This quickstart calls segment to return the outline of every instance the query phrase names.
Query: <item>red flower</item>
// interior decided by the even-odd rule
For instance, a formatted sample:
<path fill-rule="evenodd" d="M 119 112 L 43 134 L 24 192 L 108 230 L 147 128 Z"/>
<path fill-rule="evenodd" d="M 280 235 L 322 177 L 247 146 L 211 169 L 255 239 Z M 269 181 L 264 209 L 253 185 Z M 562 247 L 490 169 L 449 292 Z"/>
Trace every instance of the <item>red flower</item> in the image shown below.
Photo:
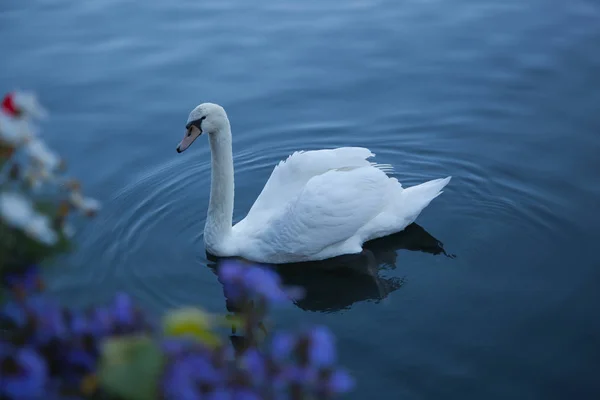
<path fill-rule="evenodd" d="M 15 104 L 14 97 L 14 93 L 12 92 L 6 95 L 2 101 L 1 106 L 2 111 L 12 117 L 17 117 L 21 116 L 22 112 L 22 110 Z"/>

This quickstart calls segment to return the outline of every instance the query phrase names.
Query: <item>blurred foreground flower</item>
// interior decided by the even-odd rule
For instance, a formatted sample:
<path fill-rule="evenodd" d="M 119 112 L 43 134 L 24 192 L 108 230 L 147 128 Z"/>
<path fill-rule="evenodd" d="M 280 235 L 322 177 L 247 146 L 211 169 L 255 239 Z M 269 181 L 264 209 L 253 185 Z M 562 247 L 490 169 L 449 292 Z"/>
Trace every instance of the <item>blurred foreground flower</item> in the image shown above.
<path fill-rule="evenodd" d="M 65 170 L 65 163 L 58 154 L 48 147 L 34 127 L 33 122 L 48 115 L 46 111 L 31 92 L 15 91 L 6 95 L 0 103 L 0 271 L 4 268 L 13 268 L 44 260 L 51 256 L 64 251 L 68 248 L 68 240 L 73 231 L 67 221 L 71 209 L 75 209 L 87 216 L 94 216 L 100 207 L 99 202 L 83 195 L 79 184 L 74 185 L 72 179 L 66 179 L 60 175 Z"/>
<path fill-rule="evenodd" d="M 65 309 L 39 291 L 43 286 L 37 267 L 31 267 L 24 271 L 5 274 L 3 284 L 10 290 L 9 295 L 10 300 L 0 307 L 0 327 L 3 336 L 0 344 L 0 398 L 18 399 L 39 398 L 39 393 L 44 393 L 47 398 L 56 398 L 70 394 L 87 397 L 92 395 L 99 390 L 97 370 L 103 343 L 107 338 L 128 337 L 132 335 L 150 335 L 152 325 L 145 319 L 142 312 L 135 307 L 127 295 L 121 294 L 115 297 L 114 301 L 106 307 L 99 307 L 87 310 L 75 311 Z"/>
<path fill-rule="evenodd" d="M 218 267 L 218 275 L 220 280 L 223 284 L 226 292 L 227 297 L 236 302 L 242 302 L 257 297 L 263 300 L 268 304 L 283 303 L 301 298 L 304 294 L 303 290 L 299 287 L 285 288 L 282 285 L 281 279 L 278 274 L 271 270 L 264 267 L 233 261 L 225 261 Z"/>
<path fill-rule="evenodd" d="M 127 294 L 118 293 L 108 305 L 78 310 L 63 307 L 45 293 L 39 265 L 48 261 L 51 256 L 66 249 L 70 229 L 67 221 L 72 209 L 92 217 L 100 208 L 99 202 L 83 195 L 79 181 L 60 177 L 65 165 L 62 159 L 45 144 L 31 125 L 31 121 L 47 114 L 31 93 L 13 92 L 6 96 L 0 105 L 0 290 L 0 399 L 97 399 L 142 400 L 177 399 L 267 399 L 271 400 L 328 399 L 350 391 L 355 384 L 349 374 L 336 366 L 337 361 L 334 336 L 326 327 L 318 327 L 298 333 L 279 332 L 270 338 L 264 326 L 269 308 L 302 298 L 303 290 L 283 286 L 280 277 L 269 268 L 230 260 L 219 265 L 218 278 L 223 284 L 227 298 L 238 305 L 234 316 L 210 314 L 199 308 L 187 307 L 169 312 L 162 320 L 162 330 L 155 325 Z M 224 327 L 242 330 L 244 336 L 222 335 L 220 331 Z M 47 192 L 54 193 L 50 199 L 37 197 Z"/>
<path fill-rule="evenodd" d="M 10 115 L 12 117 L 31 117 L 37 119 L 45 118 L 48 114 L 46 110 L 39 102 L 35 93 L 19 90 L 8 93 L 2 100 L 0 109 L 6 114 Z"/>
<path fill-rule="evenodd" d="M 33 204 L 28 198 L 20 194 L 12 192 L 0 192 L 0 218 L 7 224 L 13 227 L 21 229 L 27 234 L 33 238 L 45 244 L 51 245 L 57 243 L 58 237 L 51 227 L 50 221 L 48 217 L 39 213 L 34 209 Z"/>
<path fill-rule="evenodd" d="M 0 104 L 0 146 L 12 148 L 20 146 L 30 139 L 34 136 L 31 126 L 28 125 L 29 119 L 39 119 L 47 116 L 47 112 L 39 103 L 36 96 L 33 93 L 21 91 L 14 91 L 6 95 L 2 100 Z"/>
<path fill-rule="evenodd" d="M 241 351 L 236 351 L 229 342 L 219 340 L 217 327 L 224 319 L 194 308 L 185 308 L 166 314 L 163 323 L 164 336 L 154 329 L 126 294 L 118 294 L 108 306 L 76 311 L 65 309 L 39 291 L 43 288 L 37 266 L 26 270 L 5 275 L 3 284 L 11 290 L 10 300 L 0 308 L 0 327 L 5 331 L 0 346 L 0 361 L 2 376 L 0 383 L 0 398 L 17 399 L 39 398 L 41 393 L 48 398 L 74 396 L 81 398 L 103 397 L 137 400 L 166 398 L 171 399 L 222 398 L 285 399 L 334 398 L 353 389 L 354 382 L 346 371 L 337 367 L 334 336 L 326 327 L 317 327 L 298 333 L 280 332 L 266 342 L 252 344 Z M 261 291 L 252 290 L 249 295 L 261 297 Z"/>

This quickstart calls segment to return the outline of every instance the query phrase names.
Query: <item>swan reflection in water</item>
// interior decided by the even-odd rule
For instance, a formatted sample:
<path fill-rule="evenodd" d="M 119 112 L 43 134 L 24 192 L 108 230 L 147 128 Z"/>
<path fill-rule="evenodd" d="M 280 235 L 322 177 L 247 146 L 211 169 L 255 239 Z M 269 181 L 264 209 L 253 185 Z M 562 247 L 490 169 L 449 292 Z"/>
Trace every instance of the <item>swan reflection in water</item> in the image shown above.
<path fill-rule="evenodd" d="M 452 257 L 445 251 L 442 243 L 417 224 L 413 222 L 401 232 L 365 243 L 363 252 L 359 254 L 341 256 L 321 261 L 270 266 L 278 272 L 285 286 L 298 286 L 304 288 L 305 296 L 300 300 L 295 301 L 296 306 L 306 311 L 333 312 L 348 309 L 357 302 L 368 301 L 379 302 L 403 285 L 404 278 L 379 276 L 382 271 L 395 269 L 397 255 L 396 251 L 402 249 Z M 207 253 L 210 267 L 216 275 L 217 263 L 221 260 Z M 235 312 L 235 307 L 226 299 L 228 311 Z M 336 290 L 332 291 L 333 286 Z"/>

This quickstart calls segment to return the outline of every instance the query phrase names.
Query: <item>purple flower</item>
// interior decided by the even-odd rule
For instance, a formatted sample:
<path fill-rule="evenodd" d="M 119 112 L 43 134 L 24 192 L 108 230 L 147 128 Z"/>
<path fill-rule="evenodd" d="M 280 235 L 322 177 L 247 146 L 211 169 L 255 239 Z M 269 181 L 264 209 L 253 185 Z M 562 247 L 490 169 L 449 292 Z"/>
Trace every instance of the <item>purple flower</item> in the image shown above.
<path fill-rule="evenodd" d="M 247 296 L 258 296 L 272 303 L 284 302 L 290 300 L 290 293 L 295 298 L 300 297 L 304 293 L 299 289 L 284 289 L 280 278 L 278 274 L 272 270 L 254 265 L 244 265 L 238 262 L 232 261 L 226 261 L 219 266 L 218 275 L 219 279 L 223 284 L 226 297 L 235 302 L 242 300 Z"/>
<path fill-rule="evenodd" d="M 283 369 L 278 379 L 283 381 L 289 383 L 299 384 L 303 386 L 310 386 L 314 385 L 317 381 L 318 375 L 318 371 L 310 367 L 305 368 L 294 365 L 286 365 Z"/>
<path fill-rule="evenodd" d="M 281 285 L 280 277 L 273 271 L 258 267 L 251 267 L 246 270 L 244 281 L 246 288 L 253 293 L 258 295 L 270 302 L 281 302 L 289 300 L 288 296 L 284 291 Z"/>
<path fill-rule="evenodd" d="M 79 335 L 91 332 L 90 331 L 90 328 L 87 320 L 85 316 L 81 313 L 74 313 L 71 320 L 71 330 L 74 334 Z"/>
<path fill-rule="evenodd" d="M 165 398 L 169 399 L 188 400 L 202 400 L 203 396 L 201 395 L 193 381 L 189 380 L 179 380 L 176 379 L 169 381 L 165 387 Z"/>
<path fill-rule="evenodd" d="M 238 389 L 233 392 L 233 394 L 232 398 L 238 400 L 261 400 L 264 398 L 254 391 L 249 389 Z"/>
<path fill-rule="evenodd" d="M 271 344 L 271 352 L 272 356 L 275 360 L 280 361 L 285 359 L 289 357 L 294 349 L 297 343 L 297 339 L 292 335 L 288 333 L 284 332 L 278 332 L 274 334 Z"/>
<path fill-rule="evenodd" d="M 223 284 L 224 296 L 233 302 L 238 302 L 243 301 L 245 294 L 244 288 L 241 283 L 233 282 L 225 282 Z"/>
<path fill-rule="evenodd" d="M 251 348 L 245 351 L 243 356 L 242 361 L 246 369 L 249 373 L 252 380 L 255 384 L 259 384 L 264 382 L 266 378 L 267 369 L 265 357 L 255 348 Z"/>
<path fill-rule="evenodd" d="M 35 291 L 40 288 L 41 278 L 40 280 L 39 270 L 38 266 L 33 265 L 23 270 L 4 274 L 4 278 L 5 284 L 9 289 L 13 289 L 19 287 L 23 289 L 27 293 Z"/>
<path fill-rule="evenodd" d="M 236 262 L 228 261 L 221 263 L 218 269 L 218 280 L 222 283 L 225 297 L 233 302 L 242 302 L 247 295 L 245 286 L 243 281 L 245 270 L 244 266 Z"/>
<path fill-rule="evenodd" d="M 202 396 L 200 394 L 197 390 L 197 383 L 191 378 L 188 367 L 184 364 L 173 363 L 168 367 L 162 379 L 162 387 L 165 398 L 170 398 L 186 400 L 200 400 Z"/>
<path fill-rule="evenodd" d="M 224 387 L 219 387 L 214 390 L 204 398 L 208 399 L 206 400 L 232 400 L 234 399 L 233 394 L 231 390 Z"/>
<path fill-rule="evenodd" d="M 344 370 L 340 369 L 334 371 L 325 383 L 326 391 L 331 394 L 336 395 L 342 394 L 346 393 L 350 391 L 354 388 L 355 383 L 352 377 Z"/>
<path fill-rule="evenodd" d="M 243 277 L 244 272 L 246 267 L 241 264 L 241 263 L 233 261 L 224 261 L 219 265 L 218 270 L 218 275 L 221 281 L 226 282 L 232 282 Z"/>
<path fill-rule="evenodd" d="M 169 356 L 174 357 L 182 355 L 187 351 L 190 346 L 189 340 L 178 338 L 174 339 L 170 338 L 162 341 L 161 346 L 164 353 Z"/>
<path fill-rule="evenodd" d="M 178 362 L 185 363 L 190 370 L 191 375 L 200 382 L 208 384 L 215 385 L 224 380 L 224 376 L 222 372 L 217 370 L 208 357 L 202 354 L 193 354 L 188 356 L 180 361 L 175 361 Z"/>
<path fill-rule="evenodd" d="M 76 366 L 82 368 L 87 371 L 91 371 L 95 368 L 97 359 L 95 356 L 87 352 L 82 349 L 75 348 L 70 350 L 66 358 L 66 362 L 72 366 Z"/>
<path fill-rule="evenodd" d="M 336 361 L 336 352 L 334 336 L 330 330 L 323 326 L 313 328 L 313 329 L 309 334 L 310 341 L 309 348 L 309 359 L 312 366 L 319 367 L 331 367 Z"/>
<path fill-rule="evenodd" d="M 27 321 L 27 314 L 23 306 L 15 302 L 6 302 L 3 306 L 0 312 L 0 317 L 10 320 L 14 324 L 19 327 L 23 327 Z"/>
<path fill-rule="evenodd" d="M 200 398 L 200 393 L 197 389 L 202 385 L 208 385 L 214 387 L 221 385 L 225 380 L 225 376 L 224 372 L 217 369 L 212 363 L 210 359 L 210 354 L 189 352 L 185 354 L 175 358 L 168 366 L 162 380 L 162 386 L 166 398 L 179 398 L 191 399 Z"/>
<path fill-rule="evenodd" d="M 13 362 L 16 369 L 13 373 L 3 371 L 3 376 L 0 382 L 0 397 L 19 399 L 34 399 L 43 398 L 48 380 L 46 363 L 36 351 L 28 348 L 21 348 L 12 361 L 4 360 L 3 364 L 9 363 Z"/>
<path fill-rule="evenodd" d="M 115 318 L 118 323 L 126 325 L 132 325 L 134 322 L 134 311 L 133 304 L 130 298 L 127 294 L 123 293 L 117 293 L 114 304 L 113 313 Z"/>
<path fill-rule="evenodd" d="M 63 318 L 62 311 L 58 308 L 51 308 L 45 313 L 38 316 L 38 321 L 39 325 L 37 331 L 37 339 L 39 343 L 44 344 L 53 339 L 63 339 L 68 335 L 68 330 Z"/>
<path fill-rule="evenodd" d="M 111 330 L 113 323 L 113 319 L 111 313 L 107 309 L 101 308 L 97 308 L 90 313 L 89 327 L 92 334 L 96 337 L 100 337 L 108 334 Z"/>

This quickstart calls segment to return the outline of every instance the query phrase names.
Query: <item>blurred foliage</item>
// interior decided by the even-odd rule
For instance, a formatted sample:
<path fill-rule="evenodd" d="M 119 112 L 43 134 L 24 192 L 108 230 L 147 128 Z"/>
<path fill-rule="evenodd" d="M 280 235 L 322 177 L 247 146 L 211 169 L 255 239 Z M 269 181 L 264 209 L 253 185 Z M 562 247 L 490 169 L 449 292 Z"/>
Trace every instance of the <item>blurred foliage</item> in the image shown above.
<path fill-rule="evenodd" d="M 120 337 L 108 339 L 103 345 L 102 357 L 99 365 L 98 372 L 102 386 L 106 387 L 107 391 L 123 399 L 138 400 L 155 399 L 158 395 L 158 386 L 159 378 L 164 362 L 163 354 L 158 347 L 155 341 L 146 336 L 132 336 L 130 337 Z"/>

